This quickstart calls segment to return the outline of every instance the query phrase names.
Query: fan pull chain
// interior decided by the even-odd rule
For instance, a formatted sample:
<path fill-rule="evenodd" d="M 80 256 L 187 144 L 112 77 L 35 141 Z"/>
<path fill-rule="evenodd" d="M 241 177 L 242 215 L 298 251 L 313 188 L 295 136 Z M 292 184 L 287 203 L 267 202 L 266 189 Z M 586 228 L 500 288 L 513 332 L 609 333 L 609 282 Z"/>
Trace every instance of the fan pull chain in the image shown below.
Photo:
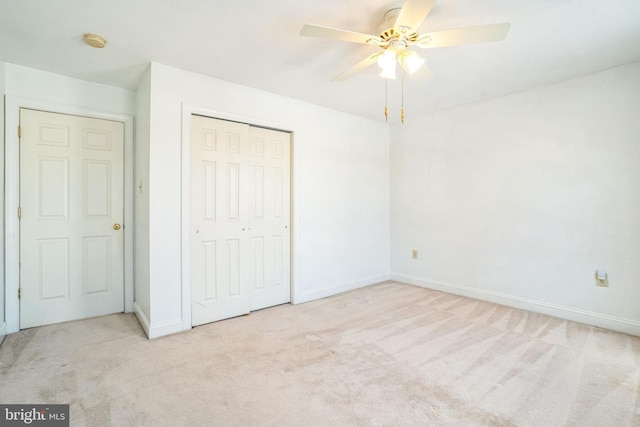
<path fill-rule="evenodd" d="M 385 119 L 386 123 L 388 120 L 388 89 L 387 85 L 388 79 L 384 78 L 385 84 L 385 107 L 384 111 Z"/>
<path fill-rule="evenodd" d="M 401 114 L 400 116 L 402 124 L 404 124 L 405 115 L 404 104 L 404 72 L 402 72 L 401 75 Z"/>

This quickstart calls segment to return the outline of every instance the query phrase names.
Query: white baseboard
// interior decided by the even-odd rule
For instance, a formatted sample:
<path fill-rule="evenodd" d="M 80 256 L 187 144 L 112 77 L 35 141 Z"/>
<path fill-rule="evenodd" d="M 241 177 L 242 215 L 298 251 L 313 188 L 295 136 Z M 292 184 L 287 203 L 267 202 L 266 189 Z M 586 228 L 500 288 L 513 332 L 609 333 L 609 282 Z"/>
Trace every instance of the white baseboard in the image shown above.
<path fill-rule="evenodd" d="M 4 339 L 7 334 L 7 327 L 6 322 L 0 322 L 0 346 L 4 340 Z"/>
<path fill-rule="evenodd" d="M 137 302 L 134 302 L 134 312 L 142 327 L 147 337 L 149 337 L 149 333 L 150 325 L 149 320 L 143 311 L 140 307 Z"/>
<path fill-rule="evenodd" d="M 390 278 L 395 281 L 454 294 L 522 309 L 552 316 L 633 335 L 640 336 L 640 322 L 634 320 L 621 318 L 540 301 L 474 288 L 405 275 L 392 272 Z"/>
<path fill-rule="evenodd" d="M 292 302 L 293 304 L 297 304 L 311 301 L 323 298 L 344 292 L 364 287 L 389 280 L 389 274 L 387 273 L 371 276 L 348 282 L 333 284 L 322 288 L 309 290 L 301 292 Z"/>
<path fill-rule="evenodd" d="M 174 321 L 165 323 L 151 326 L 149 330 L 148 337 L 151 339 L 157 338 L 168 335 L 178 333 L 183 331 L 183 324 L 181 319 Z"/>
<path fill-rule="evenodd" d="M 149 339 L 153 339 L 183 331 L 183 325 L 182 320 L 179 320 L 156 325 L 152 326 L 148 318 L 138 304 L 134 302 L 134 312 Z"/>

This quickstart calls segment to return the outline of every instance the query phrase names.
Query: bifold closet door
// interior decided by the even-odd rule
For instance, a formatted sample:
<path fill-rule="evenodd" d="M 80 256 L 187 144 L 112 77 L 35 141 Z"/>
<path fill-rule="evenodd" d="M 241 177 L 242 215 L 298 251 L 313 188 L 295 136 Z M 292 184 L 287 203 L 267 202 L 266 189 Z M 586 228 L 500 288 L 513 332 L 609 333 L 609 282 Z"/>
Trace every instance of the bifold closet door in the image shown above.
<path fill-rule="evenodd" d="M 191 129 L 191 183 L 190 254 L 192 301 L 192 326 L 245 314 L 251 310 L 284 303 L 290 300 L 290 228 L 289 219 L 290 203 L 289 176 L 290 138 L 288 133 L 255 128 L 243 124 L 193 115 Z"/>

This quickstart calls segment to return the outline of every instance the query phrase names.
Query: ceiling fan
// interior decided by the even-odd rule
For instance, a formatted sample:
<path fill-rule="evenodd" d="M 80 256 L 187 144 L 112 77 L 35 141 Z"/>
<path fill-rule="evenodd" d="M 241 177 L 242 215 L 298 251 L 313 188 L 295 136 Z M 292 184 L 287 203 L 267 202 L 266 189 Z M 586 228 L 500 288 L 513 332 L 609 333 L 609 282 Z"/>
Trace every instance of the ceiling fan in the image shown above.
<path fill-rule="evenodd" d="M 344 81 L 360 71 L 377 62 L 382 70 L 380 76 L 389 79 L 395 78 L 396 68 L 396 62 L 410 75 L 424 66 L 424 60 L 411 47 L 426 48 L 435 48 L 498 41 L 505 39 L 510 27 L 510 23 L 503 23 L 475 26 L 424 33 L 419 33 L 420 26 L 432 8 L 436 0 L 406 0 L 401 8 L 394 8 L 386 12 L 378 35 L 372 35 L 310 24 L 304 25 L 300 33 L 303 36 L 315 37 L 343 41 L 373 45 L 383 49 L 364 59 L 349 69 L 333 78 L 334 82 Z"/>

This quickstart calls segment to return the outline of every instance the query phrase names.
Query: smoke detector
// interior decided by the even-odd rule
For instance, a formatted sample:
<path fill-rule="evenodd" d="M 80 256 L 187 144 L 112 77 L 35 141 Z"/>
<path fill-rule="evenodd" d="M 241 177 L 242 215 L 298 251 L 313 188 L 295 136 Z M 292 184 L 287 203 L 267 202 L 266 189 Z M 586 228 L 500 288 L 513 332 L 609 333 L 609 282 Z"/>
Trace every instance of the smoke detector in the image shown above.
<path fill-rule="evenodd" d="M 99 35 L 87 33 L 83 35 L 83 39 L 86 44 L 95 48 L 104 48 L 107 42 L 106 39 Z"/>

